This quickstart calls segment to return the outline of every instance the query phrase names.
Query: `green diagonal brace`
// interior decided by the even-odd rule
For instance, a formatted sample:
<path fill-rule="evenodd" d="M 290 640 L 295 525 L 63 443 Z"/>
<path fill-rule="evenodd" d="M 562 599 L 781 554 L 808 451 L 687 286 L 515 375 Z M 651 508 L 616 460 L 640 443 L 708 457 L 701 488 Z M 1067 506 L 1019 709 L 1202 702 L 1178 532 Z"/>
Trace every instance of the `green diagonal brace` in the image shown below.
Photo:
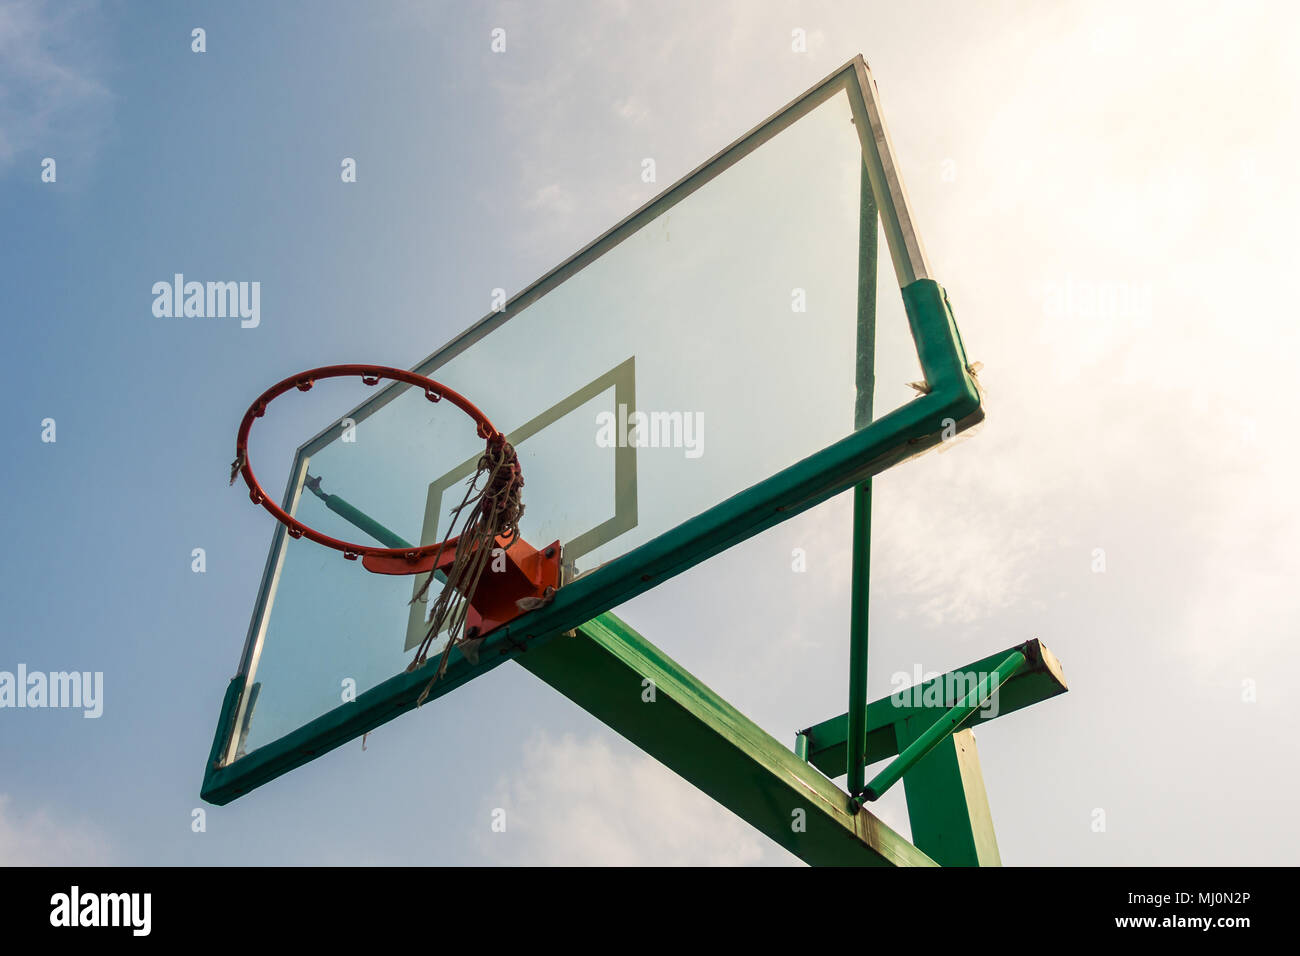
<path fill-rule="evenodd" d="M 1036 639 L 1004 650 L 908 689 L 905 695 L 896 694 L 869 704 L 867 714 L 866 764 L 896 756 L 900 751 L 898 728 L 911 718 L 917 718 L 915 726 L 926 727 L 954 705 L 974 686 L 975 676 L 993 672 L 1013 650 L 1023 652 L 1028 662 L 1000 688 L 996 715 L 977 710 L 963 726 L 969 728 L 1066 692 L 1068 688 L 1060 663 L 1046 646 Z M 842 714 L 801 731 L 808 739 L 808 761 L 832 778 L 843 775 L 847 766 L 848 714 Z"/>
<path fill-rule="evenodd" d="M 1002 685 L 1027 662 L 1024 653 L 1015 649 L 994 670 L 978 678 L 978 684 L 957 703 L 905 746 L 894 761 L 872 779 L 865 792 L 866 800 L 873 801 L 877 799 L 941 742 L 949 737 L 994 695 Z"/>
<path fill-rule="evenodd" d="M 852 811 L 848 795 L 613 615 L 606 614 L 580 627 L 578 637 L 559 637 L 516 658 L 524 667 L 802 860 L 817 865 L 935 865 L 931 859 L 865 809 Z M 640 795 L 629 791 L 626 799 L 637 800 Z"/>
<path fill-rule="evenodd" d="M 981 679 L 1013 656 L 1027 661 L 999 688 L 996 712 L 979 710 L 965 719 L 963 728 L 943 738 L 907 771 L 904 782 L 913 843 L 942 866 L 999 866 L 1001 862 L 971 724 L 994 718 L 1067 691 L 1059 662 L 1041 642 L 1032 641 L 972 663 L 868 706 L 868 734 L 865 758 L 870 763 L 897 755 L 925 737 L 945 711 L 973 690 Z M 829 774 L 840 773 L 847 755 L 848 723 L 847 713 L 803 731 L 796 738 L 804 756 Z"/>

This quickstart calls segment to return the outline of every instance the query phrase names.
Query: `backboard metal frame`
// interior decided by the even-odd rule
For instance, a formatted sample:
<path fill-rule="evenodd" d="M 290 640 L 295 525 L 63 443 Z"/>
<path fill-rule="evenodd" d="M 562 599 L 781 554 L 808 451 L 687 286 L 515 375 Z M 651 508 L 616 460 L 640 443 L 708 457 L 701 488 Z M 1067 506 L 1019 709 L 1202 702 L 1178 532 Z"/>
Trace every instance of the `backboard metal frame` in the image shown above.
<path fill-rule="evenodd" d="M 898 279 L 927 390 L 907 404 L 562 587 L 551 603 L 488 635 L 475 666 L 454 649 L 445 675 L 432 687 L 431 700 L 531 648 L 539 647 L 719 552 L 851 488 L 869 477 L 923 452 L 984 418 L 980 399 L 944 289 L 933 279 L 913 222 L 871 75 L 859 56 L 710 159 L 513 298 L 412 369 L 426 376 L 532 303 L 840 91 L 848 94 L 864 155 L 865 168 Z M 285 549 L 285 528 L 277 525 L 238 673 L 227 689 L 201 789 L 203 799 L 220 806 L 413 708 L 429 677 L 422 672 L 400 673 L 273 742 L 234 759 L 257 685 L 245 686 L 257 663 Z M 299 448 L 284 498 L 284 508 L 292 513 L 310 457 L 338 433 L 336 423 Z M 359 423 L 400 394 L 400 386 L 387 387 L 346 416 Z"/>

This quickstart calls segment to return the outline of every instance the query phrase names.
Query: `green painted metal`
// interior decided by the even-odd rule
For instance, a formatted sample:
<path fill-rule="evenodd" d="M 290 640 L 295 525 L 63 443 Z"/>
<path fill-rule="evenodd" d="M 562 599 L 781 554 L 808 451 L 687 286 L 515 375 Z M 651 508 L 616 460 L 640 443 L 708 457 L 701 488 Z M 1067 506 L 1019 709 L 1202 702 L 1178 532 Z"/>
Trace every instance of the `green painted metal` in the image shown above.
<path fill-rule="evenodd" d="M 855 799 L 862 795 L 865 781 L 868 695 L 867 682 L 869 636 L 868 631 L 871 530 L 872 486 L 869 479 L 854 488 L 854 502 L 850 620 L 849 689 L 848 707 L 847 790 Z"/>
<path fill-rule="evenodd" d="M 910 770 L 903 779 L 913 843 L 942 866 L 1000 866 L 1001 862 L 973 731 L 963 728 L 943 740 Z M 898 726 L 904 742 L 909 743 L 926 728 L 918 716 Z"/>
<path fill-rule="evenodd" d="M 1024 654 L 1029 662 L 999 689 L 997 715 L 991 715 L 978 710 L 967 720 L 967 726 L 973 727 L 987 720 L 1006 715 L 1068 691 L 1061 665 L 1047 646 L 1035 639 L 976 661 L 907 689 L 905 695 L 897 694 L 872 702 L 868 708 L 867 722 L 869 729 L 865 751 L 868 765 L 899 754 L 900 725 L 914 716 L 926 728 L 942 713 L 952 707 L 978 679 L 977 675 L 988 673 L 1014 650 Z M 843 774 L 847 759 L 847 714 L 841 714 L 801 731 L 809 738 L 809 762 L 833 779 Z"/>
<path fill-rule="evenodd" d="M 849 709 L 847 789 L 855 799 L 861 795 L 865 781 L 866 711 L 868 704 L 867 676 L 868 670 L 872 486 L 868 479 L 854 488 L 851 603 L 850 608 Z M 857 346 L 855 428 L 863 428 L 872 421 L 875 378 L 878 215 L 865 161 L 860 178 L 861 211 L 859 219 L 858 309 L 860 320 Z"/>
<path fill-rule="evenodd" d="M 410 673 L 401 673 L 359 695 L 354 701 L 336 708 L 271 744 L 259 748 L 227 764 L 218 765 L 219 755 L 225 752 L 232 726 L 220 725 L 201 791 L 202 799 L 216 805 L 223 805 L 275 778 L 308 762 L 318 756 L 359 737 L 411 709 L 430 678 L 431 671 L 426 668 Z M 502 663 L 516 652 L 498 647 L 496 653 L 471 666 L 457 649 L 453 649 L 447 672 L 431 689 L 429 700 L 434 700 Z M 243 677 L 233 680 L 226 695 L 237 700 L 243 689 Z"/>
<path fill-rule="evenodd" d="M 410 548 L 412 545 L 336 494 L 329 494 L 321 498 L 326 507 L 365 532 L 389 548 Z"/>
<path fill-rule="evenodd" d="M 1026 663 L 1026 656 L 1020 651 L 1013 651 L 965 697 L 906 746 L 894 761 L 878 774 L 866 788 L 864 796 L 869 802 L 878 799 L 924 756 L 946 737 L 951 734 L 992 696 L 1004 682 Z"/>
<path fill-rule="evenodd" d="M 212 768 L 218 765 L 225 750 L 227 742 L 234 736 L 236 715 L 244 690 L 245 678 L 241 674 L 232 679 L 227 687 L 219 714 L 218 725 L 209 756 L 208 767 Z M 205 775 L 205 788 L 207 784 L 207 775 Z"/>
<path fill-rule="evenodd" d="M 807 762 L 808 754 L 808 738 L 802 734 L 796 734 L 795 740 L 794 751 L 795 755 L 801 760 Z"/>
<path fill-rule="evenodd" d="M 524 667 L 786 849 L 812 865 L 934 865 L 932 860 L 866 810 L 853 810 L 849 796 L 619 619 L 607 613 L 579 628 L 579 636 L 559 638 L 518 658 Z"/>
<path fill-rule="evenodd" d="M 337 494 L 318 494 L 326 507 L 389 548 L 413 548 L 413 545 Z M 435 580 L 446 583 L 446 575 L 441 569 L 434 572 Z"/>

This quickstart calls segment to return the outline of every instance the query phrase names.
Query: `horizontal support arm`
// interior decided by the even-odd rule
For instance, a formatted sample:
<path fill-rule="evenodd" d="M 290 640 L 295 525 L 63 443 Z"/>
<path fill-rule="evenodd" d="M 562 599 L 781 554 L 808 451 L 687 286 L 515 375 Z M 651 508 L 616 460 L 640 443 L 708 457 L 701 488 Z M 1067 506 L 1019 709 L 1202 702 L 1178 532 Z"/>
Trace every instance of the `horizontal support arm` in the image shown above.
<path fill-rule="evenodd" d="M 866 788 L 864 797 L 869 801 L 877 800 L 910 769 L 944 739 L 956 730 L 978 709 L 985 705 L 1004 683 L 1027 662 L 1022 651 L 1013 651 L 994 671 L 980 679 L 978 686 L 972 690 L 957 704 L 925 730 L 920 736 L 903 750 L 894 761 L 876 776 Z"/>
<path fill-rule="evenodd" d="M 999 689 L 996 712 L 976 711 L 965 724 L 969 728 L 1066 692 L 1068 688 L 1060 663 L 1045 645 L 1036 639 L 997 653 L 868 705 L 866 762 L 870 764 L 900 754 L 896 727 L 913 716 L 928 715 L 933 721 L 958 703 L 979 681 L 982 676 L 992 672 L 1015 650 L 1024 654 L 1027 663 Z M 847 764 L 848 714 L 842 714 L 801 731 L 808 740 L 808 762 L 832 778 L 844 775 Z"/>

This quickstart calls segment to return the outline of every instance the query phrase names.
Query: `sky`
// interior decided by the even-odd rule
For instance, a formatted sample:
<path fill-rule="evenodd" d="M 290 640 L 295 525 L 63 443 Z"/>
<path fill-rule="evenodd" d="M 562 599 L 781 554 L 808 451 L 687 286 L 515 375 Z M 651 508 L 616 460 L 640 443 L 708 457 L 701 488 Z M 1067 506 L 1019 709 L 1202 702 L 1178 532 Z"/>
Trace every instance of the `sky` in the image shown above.
<path fill-rule="evenodd" d="M 356 359 L 411 366 L 485 313 L 492 288 L 520 289 L 859 52 L 871 63 L 919 227 L 985 388 L 987 421 L 967 440 L 899 467 L 875 482 L 870 697 L 888 694 L 893 674 L 945 670 L 1038 637 L 1062 660 L 1070 693 L 982 726 L 976 735 L 1002 858 L 1009 865 L 1281 864 L 1295 859 L 1300 833 L 1288 801 L 1298 781 L 1284 682 L 1300 662 L 1289 402 L 1298 344 L 1284 285 L 1297 263 L 1290 161 L 1300 146 L 1293 12 L 1275 3 L 828 3 L 168 4 L 0 2 L 0 306 L 13 445 L 0 464 L 8 546 L 1 557 L 0 669 L 103 672 L 102 711 L 0 709 L 0 864 L 606 864 L 791 865 L 795 859 L 514 664 L 498 668 L 423 712 L 401 718 L 226 807 L 209 807 L 197 796 L 222 696 L 239 660 L 271 533 L 270 518 L 226 485 L 235 429 L 250 397 L 295 370 Z M 781 740 L 846 708 L 850 502 L 842 496 L 701 565 L 628 606 L 636 627 Z M 153 284 L 179 273 L 260 281 L 259 324 L 155 316 Z M 890 792 L 876 812 L 906 835 L 902 793 Z M 285 486 L 288 452 L 258 471 L 268 488 Z M 283 425 L 266 438 L 289 451 L 306 436 Z M 340 183 L 341 158 L 357 158 L 357 183 Z M 794 548 L 807 552 L 809 572 L 790 573 Z M 657 185 L 641 178 L 644 157 L 656 158 Z"/>

